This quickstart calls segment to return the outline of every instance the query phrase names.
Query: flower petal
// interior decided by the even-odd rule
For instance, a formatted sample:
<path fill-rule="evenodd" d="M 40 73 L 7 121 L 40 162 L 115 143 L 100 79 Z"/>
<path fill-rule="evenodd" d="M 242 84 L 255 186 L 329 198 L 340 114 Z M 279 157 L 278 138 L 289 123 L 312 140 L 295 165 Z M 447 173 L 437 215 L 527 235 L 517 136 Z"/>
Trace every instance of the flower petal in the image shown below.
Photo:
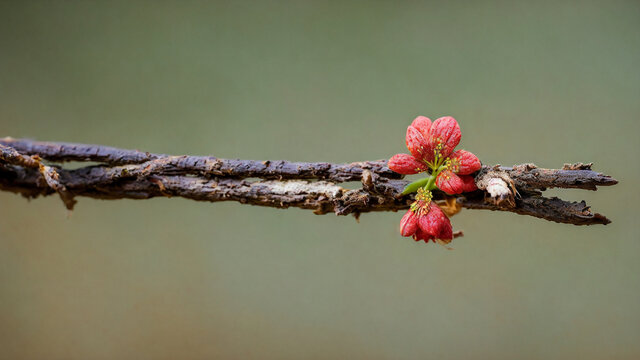
<path fill-rule="evenodd" d="M 411 125 L 412 126 L 419 130 L 425 139 L 428 139 L 431 126 L 432 122 L 431 121 L 428 117 L 422 116 L 417 116 L 413 121 Z"/>
<path fill-rule="evenodd" d="M 430 241 L 436 242 L 434 241 L 434 237 L 426 233 L 419 228 L 418 228 L 413 236 L 414 241 L 418 241 L 422 240 L 426 242 L 424 243 L 428 243 Z"/>
<path fill-rule="evenodd" d="M 436 203 L 431 203 L 428 213 L 418 218 L 418 228 L 416 231 L 416 235 L 414 235 L 414 240 L 418 235 L 423 236 L 428 235 L 429 239 L 438 239 L 450 241 L 453 237 L 452 225 L 449 219 Z"/>
<path fill-rule="evenodd" d="M 425 215 L 418 217 L 418 226 L 420 230 L 427 234 L 431 236 L 436 237 L 443 231 L 442 227 L 446 225 L 445 220 L 449 220 L 439 207 L 438 205 L 433 202 L 429 204 L 429 211 Z"/>
<path fill-rule="evenodd" d="M 397 173 L 407 175 L 416 174 L 427 170 L 426 164 L 420 162 L 415 159 L 412 155 L 406 154 L 397 154 L 392 157 L 388 162 L 388 167 L 393 171 Z"/>
<path fill-rule="evenodd" d="M 451 154 L 459 143 L 461 138 L 461 130 L 456 120 L 452 117 L 441 117 L 434 121 L 430 130 L 430 135 L 428 139 L 428 144 L 427 148 L 432 152 L 437 152 L 441 158 L 446 158 Z"/>
<path fill-rule="evenodd" d="M 449 157 L 454 165 L 454 173 L 461 175 L 468 175 L 480 170 L 481 166 L 482 166 L 480 160 L 472 153 L 468 151 L 464 150 L 457 150 Z"/>
<path fill-rule="evenodd" d="M 434 236 L 438 239 L 451 241 L 453 239 L 453 235 L 452 226 L 450 220 L 445 215 L 445 220 L 443 220 L 443 223 L 441 227 L 441 230 L 438 235 Z"/>
<path fill-rule="evenodd" d="M 469 192 L 474 191 L 478 189 L 475 183 L 475 180 L 473 176 L 467 175 L 462 175 L 460 177 L 463 182 L 463 192 Z"/>
<path fill-rule="evenodd" d="M 418 218 L 412 210 L 408 210 L 405 214 L 401 220 L 400 225 L 400 229 L 401 235 L 406 237 L 411 236 L 415 233 L 418 228 Z"/>
<path fill-rule="evenodd" d="M 426 139 L 416 127 L 410 126 L 407 128 L 406 139 L 406 145 L 410 152 L 415 158 L 419 160 L 424 159 L 424 155 L 426 154 L 426 147 L 427 143 Z"/>
<path fill-rule="evenodd" d="M 462 179 L 450 170 L 444 170 L 438 174 L 435 182 L 437 187 L 448 194 L 458 194 L 463 192 L 463 183 Z"/>

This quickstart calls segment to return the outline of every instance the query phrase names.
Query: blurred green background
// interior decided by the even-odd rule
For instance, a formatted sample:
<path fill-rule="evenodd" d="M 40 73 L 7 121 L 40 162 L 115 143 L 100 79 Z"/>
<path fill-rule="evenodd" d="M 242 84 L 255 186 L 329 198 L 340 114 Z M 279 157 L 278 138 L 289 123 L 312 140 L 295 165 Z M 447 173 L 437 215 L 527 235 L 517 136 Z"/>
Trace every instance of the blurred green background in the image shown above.
<path fill-rule="evenodd" d="M 614 220 L 609 226 L 575 227 L 507 213 L 465 210 L 453 219 L 454 229 L 465 229 L 465 237 L 453 241 L 455 251 L 416 242 L 398 235 L 399 213 L 364 214 L 358 224 L 352 217 L 316 216 L 309 211 L 262 208 L 229 203 L 202 203 L 180 199 L 101 201 L 81 198 L 70 219 L 58 197 L 28 201 L 11 193 L 0 193 L 0 359 L 174 359 L 234 358 L 285 359 L 311 358 L 392 359 L 630 359 L 640 357 L 640 234 L 637 217 L 640 145 L 640 5 L 637 1 L 471 2 L 314 1 L 214 2 L 64 2 L 4 1 L 0 3 L 0 136 L 102 144 L 171 154 L 207 154 L 231 158 L 345 162 L 386 158 L 404 150 L 404 129 L 416 115 L 457 117 L 463 131 L 462 146 L 478 155 L 485 164 L 534 162 L 541 167 L 559 167 L 566 162 L 595 162 L 595 169 L 617 177 L 621 184 L 595 192 L 568 190 L 547 192 L 587 203 Z"/>

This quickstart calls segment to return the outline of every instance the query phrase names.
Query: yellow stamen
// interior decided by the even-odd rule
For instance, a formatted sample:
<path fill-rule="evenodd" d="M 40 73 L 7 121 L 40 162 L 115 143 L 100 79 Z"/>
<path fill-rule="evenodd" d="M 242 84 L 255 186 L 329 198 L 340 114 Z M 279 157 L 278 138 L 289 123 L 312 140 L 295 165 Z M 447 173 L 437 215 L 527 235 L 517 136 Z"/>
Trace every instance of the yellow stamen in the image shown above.
<path fill-rule="evenodd" d="M 432 192 L 423 188 L 419 188 L 417 191 L 416 200 L 415 202 L 411 204 L 410 209 L 418 216 L 422 216 L 428 213 L 430 203 L 432 199 Z"/>

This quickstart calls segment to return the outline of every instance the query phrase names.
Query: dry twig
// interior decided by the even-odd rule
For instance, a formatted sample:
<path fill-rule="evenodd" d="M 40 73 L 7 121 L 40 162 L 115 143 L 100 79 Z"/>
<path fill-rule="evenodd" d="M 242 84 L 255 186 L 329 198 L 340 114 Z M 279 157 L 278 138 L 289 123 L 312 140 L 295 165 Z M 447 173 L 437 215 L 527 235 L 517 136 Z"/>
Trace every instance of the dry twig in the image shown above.
<path fill-rule="evenodd" d="M 402 176 L 389 170 L 385 160 L 371 161 L 343 164 L 221 159 L 202 156 L 172 156 L 93 145 L 42 142 L 20 139 L 0 138 L 0 189 L 17 193 L 30 198 L 59 192 L 69 210 L 75 204 L 73 197 L 83 196 L 101 199 L 142 199 L 177 196 L 200 201 L 235 201 L 245 204 L 282 208 L 295 207 L 314 210 L 316 214 L 334 213 L 341 215 L 378 211 L 395 211 L 408 208 L 413 199 L 412 195 L 400 196 L 407 181 L 400 180 Z M 510 196 L 508 201 L 492 200 L 492 194 L 481 190 L 456 197 L 457 203 L 464 208 L 507 211 L 557 222 L 579 225 L 606 224 L 610 222 L 605 216 L 592 212 L 584 202 L 569 202 L 556 198 L 542 197 L 541 191 L 552 187 L 596 190 L 597 186 L 608 186 L 618 183 L 615 179 L 591 170 L 591 164 L 566 165 L 561 169 L 540 169 L 529 163 L 512 167 L 485 167 L 476 174 L 476 181 L 482 190 L 481 181 L 496 184 L 495 178 L 504 181 Z M 43 166 L 40 159 L 56 163 L 71 161 L 88 161 L 102 163 L 75 169 L 64 169 L 60 165 Z M 362 188 L 348 191 L 338 183 L 360 180 Z M 435 192 L 435 199 L 445 199 L 445 193 Z M 250 181 L 246 178 L 258 178 L 262 180 Z M 43 173 L 42 167 L 51 169 Z M 516 191 L 508 190 L 509 185 Z"/>

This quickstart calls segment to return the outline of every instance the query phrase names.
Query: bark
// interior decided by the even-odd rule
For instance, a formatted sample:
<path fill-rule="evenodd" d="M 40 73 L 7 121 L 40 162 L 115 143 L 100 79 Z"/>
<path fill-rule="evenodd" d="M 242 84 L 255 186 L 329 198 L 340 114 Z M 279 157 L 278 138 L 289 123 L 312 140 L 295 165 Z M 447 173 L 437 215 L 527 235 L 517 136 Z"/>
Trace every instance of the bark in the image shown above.
<path fill-rule="evenodd" d="M 159 174 L 217 176 L 244 178 L 258 177 L 268 179 L 324 179 L 336 182 L 359 181 L 364 170 L 369 170 L 388 178 L 400 179 L 402 176 L 386 168 L 386 160 L 358 162 L 347 164 L 335 164 L 322 162 L 259 161 L 251 160 L 224 159 L 208 156 L 173 156 L 121 149 L 96 145 L 89 145 L 69 143 L 40 142 L 21 139 L 4 138 L 0 140 L 0 144 L 11 147 L 21 154 L 28 155 L 37 155 L 44 159 L 54 162 L 89 161 L 124 166 L 114 166 L 109 169 L 110 176 L 120 177 L 123 172 L 130 176 L 138 176 L 142 177 Z"/>

